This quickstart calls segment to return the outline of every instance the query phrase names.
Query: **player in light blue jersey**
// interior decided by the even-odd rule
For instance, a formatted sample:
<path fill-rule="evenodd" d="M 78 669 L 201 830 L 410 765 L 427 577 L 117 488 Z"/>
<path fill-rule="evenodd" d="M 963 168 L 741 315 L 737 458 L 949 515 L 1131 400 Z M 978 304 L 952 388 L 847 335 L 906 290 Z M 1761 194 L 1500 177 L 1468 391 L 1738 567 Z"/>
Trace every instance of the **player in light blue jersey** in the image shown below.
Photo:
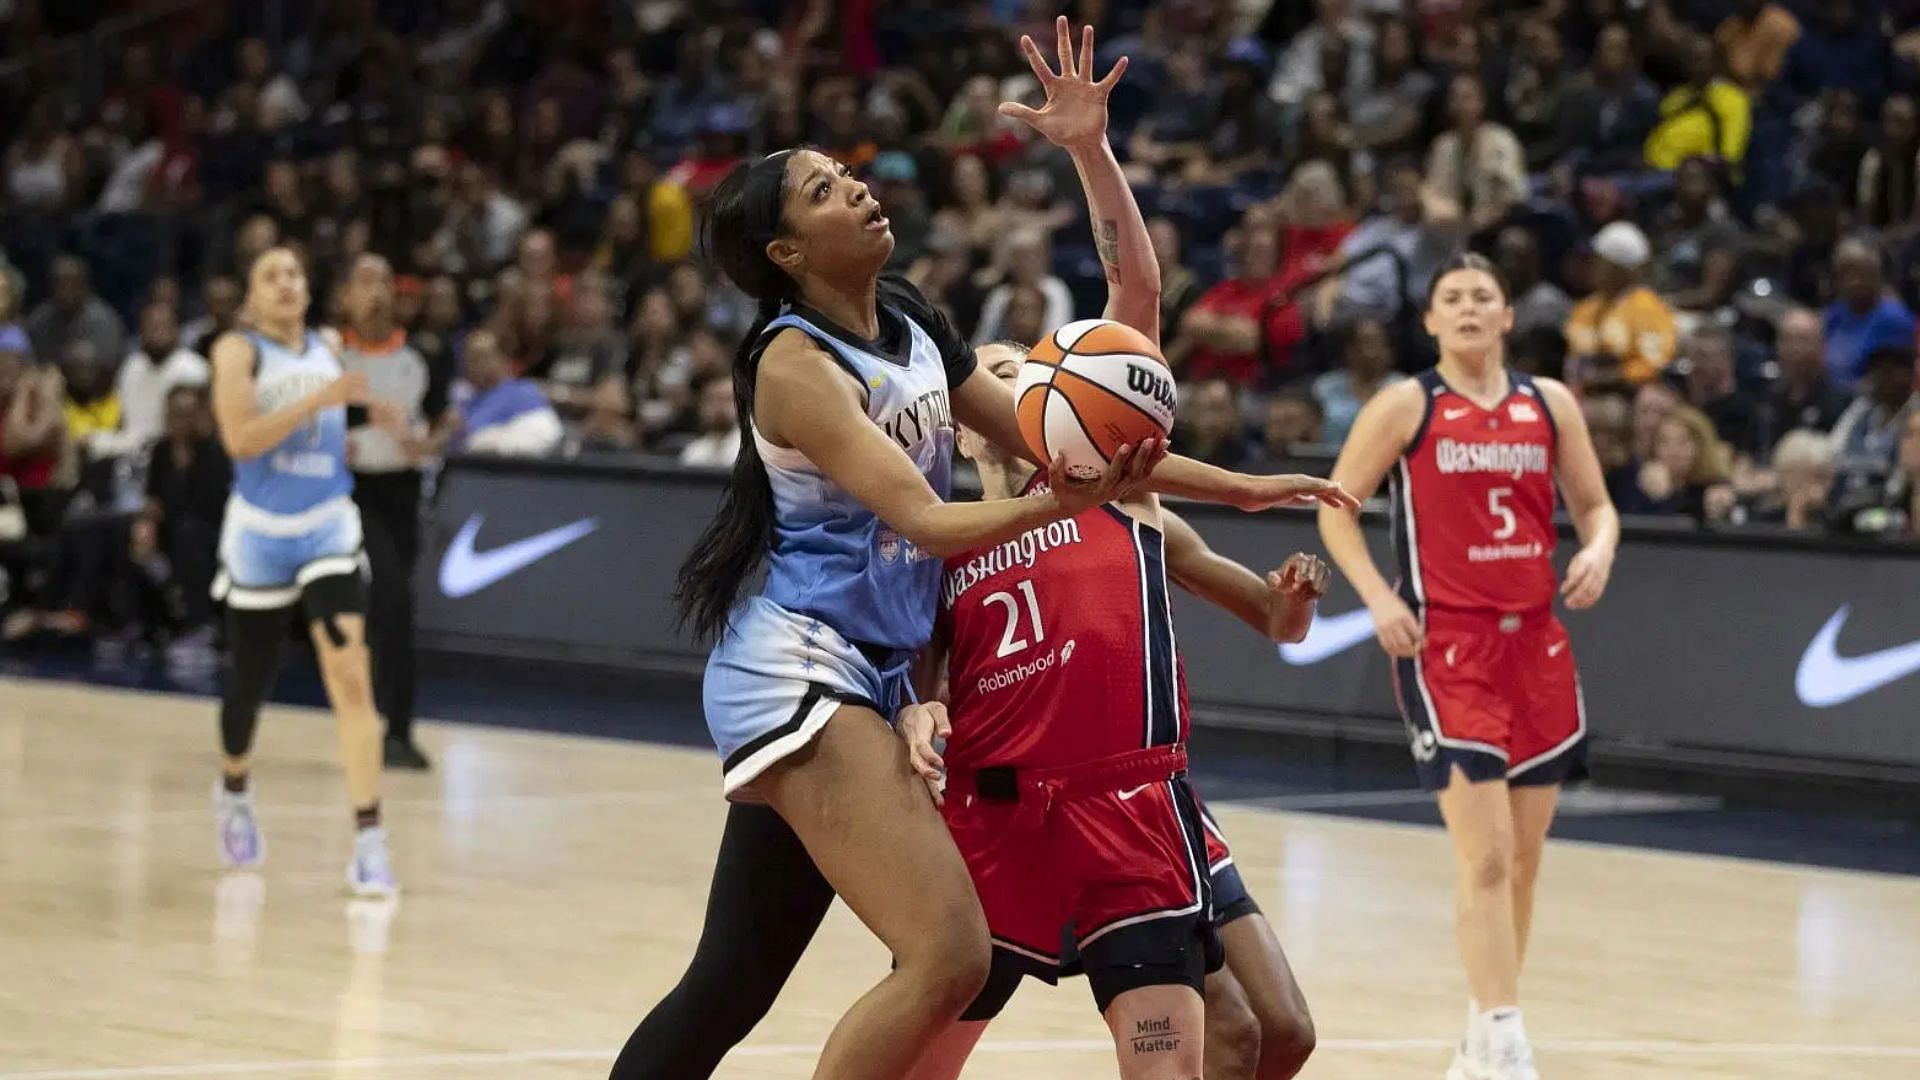
<path fill-rule="evenodd" d="M 1170 456 L 1158 440 L 1122 453 L 1098 485 L 1072 484 L 1054 462 L 1049 492 L 1025 498 L 947 503 L 950 456 L 956 420 L 1012 454 L 1029 456 L 1016 424 L 1012 388 L 977 366 L 970 346 L 909 282 L 880 273 L 894 247 L 887 219 L 865 185 L 827 155 L 799 148 L 740 166 L 715 189 L 706 220 L 706 250 L 734 283 L 761 303 L 760 319 L 734 359 L 735 398 L 744 439 L 720 512 L 679 573 L 679 609 L 702 636 L 718 640 L 706 669 L 705 717 L 721 756 L 729 811 L 700 944 L 684 978 L 635 1031 L 611 1071 L 614 1080 L 702 1080 L 764 1014 L 837 893 L 893 952 L 896 967 L 844 1016 L 824 1045 L 816 1080 L 897 1080 L 972 999 L 986 975 L 990 953 L 985 923 L 961 858 L 887 724 L 903 700 L 906 669 L 932 630 L 943 556 L 1001 541 L 1142 487 L 1254 509 L 1338 495 L 1338 486 L 1312 477 L 1247 477 Z M 764 561 L 765 588 L 740 599 Z"/>
<path fill-rule="evenodd" d="M 347 463 L 346 436 L 349 408 L 366 408 L 379 423 L 399 423 L 385 407 L 374 403 L 365 376 L 344 374 L 330 343 L 305 325 L 309 296 L 306 271 L 291 250 L 274 247 L 258 257 L 249 271 L 243 328 L 223 335 L 212 348 L 214 413 L 223 442 L 236 467 L 220 542 L 215 596 L 227 604 L 227 644 L 230 656 L 221 709 L 223 776 L 215 791 L 221 856 L 230 867 L 249 867 L 260 863 L 265 851 L 250 788 L 249 757 L 261 707 L 272 687 L 291 620 L 297 608 L 306 620 L 336 717 L 344 771 L 356 823 L 354 854 L 346 873 L 355 894 L 381 898 L 397 891 L 380 816 L 382 729 L 372 701 L 369 658 L 363 639 L 366 590 L 361 528 Z"/>

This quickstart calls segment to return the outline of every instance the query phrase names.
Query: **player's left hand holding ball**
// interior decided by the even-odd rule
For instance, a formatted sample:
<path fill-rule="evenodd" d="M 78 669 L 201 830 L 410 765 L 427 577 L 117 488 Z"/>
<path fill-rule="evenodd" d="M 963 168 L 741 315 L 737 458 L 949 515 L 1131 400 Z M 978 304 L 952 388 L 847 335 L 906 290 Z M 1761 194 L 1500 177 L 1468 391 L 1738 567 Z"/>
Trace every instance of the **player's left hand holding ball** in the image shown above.
<path fill-rule="evenodd" d="M 1569 563 L 1561 592 L 1569 609 L 1580 610 L 1590 608 L 1600 599 L 1609 580 L 1614 552 L 1609 549 L 1603 550 L 1595 546 L 1581 548 Z"/>
<path fill-rule="evenodd" d="M 943 805 L 945 783 L 944 762 L 934 745 L 935 739 L 944 740 L 951 735 L 951 725 L 945 705 L 939 702 L 909 704 L 900 711 L 896 719 L 896 730 L 907 745 L 911 766 L 926 784 L 936 806 Z"/>

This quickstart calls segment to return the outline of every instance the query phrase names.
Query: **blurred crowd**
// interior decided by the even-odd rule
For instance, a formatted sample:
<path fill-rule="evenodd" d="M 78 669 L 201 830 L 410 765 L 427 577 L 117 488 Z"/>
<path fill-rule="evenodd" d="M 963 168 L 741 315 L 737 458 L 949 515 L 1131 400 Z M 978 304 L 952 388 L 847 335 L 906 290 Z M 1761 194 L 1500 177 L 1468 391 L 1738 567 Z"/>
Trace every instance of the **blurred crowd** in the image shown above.
<path fill-rule="evenodd" d="M 1111 139 L 1134 183 L 1162 270 L 1164 349 L 1183 385 L 1178 449 L 1223 465 L 1255 469 L 1323 466 L 1373 392 L 1432 361 L 1419 316 L 1435 265 L 1466 245 L 1495 257 L 1515 292 L 1515 365 L 1565 379 L 1582 395 L 1620 509 L 1711 524 L 1910 536 L 1920 527 L 1920 409 L 1915 406 L 1915 310 L 1920 298 L 1920 1 L 1906 0 L 705 0 L 10 0 L 0 4 L 0 143 L 0 535 L 18 608 L 6 631 L 84 628 L 90 618 L 170 623 L 189 638 L 208 618 L 190 541 L 217 525 L 228 467 L 211 432 L 205 389 L 210 341 L 236 321 L 249 256 L 279 242 L 305 253 L 319 322 L 340 322 L 347 272 L 366 253 L 391 265 L 398 326 L 435 374 L 434 404 L 458 419 L 454 450 L 525 455 L 646 455 L 704 467 L 729 464 L 739 441 L 727 363 L 753 309 L 693 257 L 699 199 L 742 157 L 806 141 L 858 168 L 893 220 L 895 263 L 974 340 L 1024 339 L 1102 308 L 1105 284 L 1070 162 L 995 110 L 1038 91 L 1013 42 L 1064 11 L 1099 28 L 1099 69 L 1127 54 L 1132 66 L 1111 99 Z"/>

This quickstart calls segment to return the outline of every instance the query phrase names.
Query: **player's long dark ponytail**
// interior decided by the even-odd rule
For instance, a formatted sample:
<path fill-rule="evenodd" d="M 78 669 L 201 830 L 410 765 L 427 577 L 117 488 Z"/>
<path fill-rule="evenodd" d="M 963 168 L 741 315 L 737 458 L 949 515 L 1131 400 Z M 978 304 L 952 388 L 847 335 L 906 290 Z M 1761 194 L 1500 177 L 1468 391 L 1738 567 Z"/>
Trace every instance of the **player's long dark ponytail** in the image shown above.
<path fill-rule="evenodd" d="M 766 246 L 781 234 L 788 159 L 794 151 L 782 151 L 734 169 L 713 190 L 702 221 L 702 246 L 706 255 L 733 283 L 759 302 L 758 315 L 736 353 L 731 367 L 741 444 L 718 511 L 678 571 L 674 599 L 680 628 L 690 624 L 698 640 L 717 640 L 740 592 L 765 558 L 773 538 L 774 511 L 771 484 L 754 441 L 752 422 L 757 369 L 765 327 L 798 292 L 795 281 L 767 257 Z"/>

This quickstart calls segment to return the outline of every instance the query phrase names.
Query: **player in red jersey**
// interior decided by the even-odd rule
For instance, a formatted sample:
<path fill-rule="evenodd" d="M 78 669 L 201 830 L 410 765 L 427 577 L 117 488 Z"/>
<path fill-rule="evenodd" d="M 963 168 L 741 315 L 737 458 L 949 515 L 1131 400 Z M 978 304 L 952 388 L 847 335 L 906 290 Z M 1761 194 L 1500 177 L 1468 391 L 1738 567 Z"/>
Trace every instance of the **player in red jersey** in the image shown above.
<path fill-rule="evenodd" d="M 1469 1030 L 1448 1073 L 1450 1080 L 1536 1080 L 1518 1005 L 1518 987 L 1542 850 L 1562 783 L 1584 774 L 1585 716 L 1567 633 L 1553 613 L 1556 479 L 1582 544 L 1558 590 L 1571 610 L 1591 607 L 1604 591 L 1618 544 L 1619 526 L 1581 410 L 1564 384 L 1508 370 L 1504 342 L 1515 318 L 1504 283 L 1485 258 L 1462 254 L 1444 265 L 1433 286 L 1424 324 L 1441 346 L 1437 367 L 1379 393 L 1360 412 L 1335 467 L 1333 477 L 1358 496 L 1370 498 L 1389 471 L 1399 581 L 1391 587 L 1377 569 L 1352 516 L 1322 513 L 1320 527 L 1328 552 L 1372 611 L 1379 639 L 1394 661 L 1396 688 L 1423 785 L 1434 791 L 1458 858 L 1457 936 L 1471 996 Z"/>
<path fill-rule="evenodd" d="M 1173 638 L 1167 583 L 1169 576 L 1280 641 L 1303 638 L 1328 575 L 1324 563 L 1301 554 L 1265 579 L 1213 553 L 1193 530 L 1147 495 L 1104 506 L 1009 541 L 948 558 L 935 637 L 923 667 L 922 690 L 936 692 L 943 658 L 948 701 L 906 709 L 897 720 L 916 767 L 934 784 L 950 829 L 976 883 L 995 945 L 994 971 L 980 997 L 911 1075 L 912 1080 L 950 1079 L 1025 974 L 1057 979 L 1069 950 L 1077 954 L 1115 1038 L 1123 1077 L 1287 1077 L 1298 1071 L 1312 1045 L 1311 1021 L 1275 937 L 1246 893 L 1185 779 L 1188 724 L 1184 683 Z M 1158 281 L 1143 223 L 1116 167 L 1090 168 L 1080 163 L 1110 279 L 1109 315 L 1158 338 Z M 1105 93 L 1075 66 L 1062 28 L 1063 77 L 1055 77 L 1022 41 L 1049 95 L 1046 110 L 1019 115 L 1057 143 L 1076 119 L 1103 119 Z M 980 465 L 984 486 L 1007 495 L 1044 490 L 1045 477 L 964 430 L 961 448 Z M 1207 1044 L 1220 1020 L 1249 1022 L 1257 1010 L 1274 1033 L 1259 1060 L 1229 1061 Z M 995 345 L 979 351 L 988 370 L 1011 382 L 1024 354 L 1018 346 Z M 1245 988 L 1219 968 L 1215 921 L 1228 922 Z M 1216 868 L 1236 892 L 1215 916 L 1211 883 Z M 1229 1039 L 1223 1049 L 1247 1050 L 1260 1040 L 1257 1026 L 1251 1038 Z M 1356 504 L 1336 489 L 1326 499 L 1350 512 Z M 944 760 L 931 744 L 945 737 Z"/>

